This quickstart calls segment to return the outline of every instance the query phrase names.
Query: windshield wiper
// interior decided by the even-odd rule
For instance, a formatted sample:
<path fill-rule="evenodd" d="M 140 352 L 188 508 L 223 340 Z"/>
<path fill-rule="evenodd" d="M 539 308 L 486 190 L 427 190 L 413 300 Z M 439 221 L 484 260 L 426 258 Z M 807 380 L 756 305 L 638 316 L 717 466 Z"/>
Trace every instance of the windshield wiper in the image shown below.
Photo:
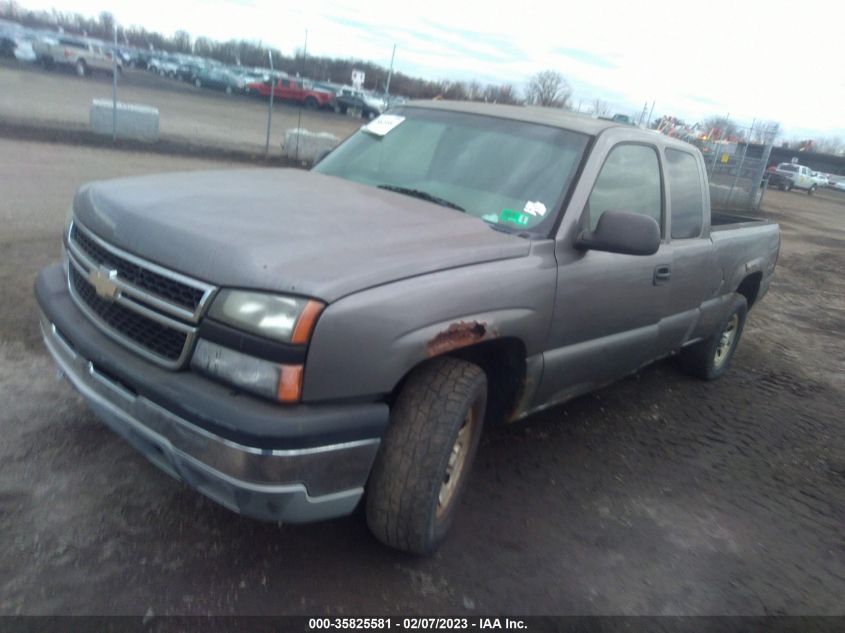
<path fill-rule="evenodd" d="M 418 198 L 427 201 L 435 203 L 446 207 L 465 212 L 464 208 L 443 198 L 434 195 L 424 191 L 416 189 L 398 186 L 381 184 L 378 188 L 395 192 Z"/>

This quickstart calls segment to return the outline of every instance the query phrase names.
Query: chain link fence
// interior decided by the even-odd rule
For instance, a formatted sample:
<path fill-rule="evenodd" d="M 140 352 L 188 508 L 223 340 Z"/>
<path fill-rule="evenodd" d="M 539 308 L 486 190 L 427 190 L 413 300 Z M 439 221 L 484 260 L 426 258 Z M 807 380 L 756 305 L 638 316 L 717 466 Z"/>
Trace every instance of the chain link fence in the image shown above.
<path fill-rule="evenodd" d="M 711 206 L 716 209 L 746 211 L 758 211 L 767 183 L 766 172 L 772 148 L 771 143 L 767 145 L 741 142 L 717 141 L 696 141 L 704 156 L 710 185 Z"/>

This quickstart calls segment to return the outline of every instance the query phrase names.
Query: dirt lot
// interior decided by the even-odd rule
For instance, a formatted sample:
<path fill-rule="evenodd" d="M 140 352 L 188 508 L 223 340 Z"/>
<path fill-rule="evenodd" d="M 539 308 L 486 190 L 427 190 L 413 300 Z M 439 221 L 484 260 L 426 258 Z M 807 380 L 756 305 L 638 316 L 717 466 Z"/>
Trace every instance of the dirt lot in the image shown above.
<path fill-rule="evenodd" d="M 450 538 L 436 557 L 420 560 L 385 550 L 369 536 L 361 516 L 307 526 L 268 525 L 237 517 L 162 474 L 96 421 L 66 384 L 58 381 L 38 335 L 31 285 L 36 271 L 57 256 L 60 227 L 73 189 L 82 181 L 117 175 L 219 166 L 210 162 L 55 145 L 0 140 L 0 275 L 4 296 L 0 308 L 0 551 L 0 613 L 105 614 L 428 613 L 515 614 L 845 614 L 845 345 L 845 197 L 770 192 L 765 211 L 784 226 L 782 254 L 772 291 L 752 313 L 731 374 L 717 383 L 702 383 L 678 373 L 670 360 L 610 387 L 534 417 L 524 424 L 486 433 L 464 503 Z"/>
<path fill-rule="evenodd" d="M 249 151 L 264 151 L 267 121 L 267 103 L 250 97 L 197 88 L 190 84 L 173 79 L 165 79 L 143 70 L 127 69 L 120 78 L 118 86 L 118 100 L 152 106 L 159 108 L 161 137 L 169 140 Z M 8 123 L 21 122 L 80 129 L 88 127 L 90 103 L 93 98 L 112 99 L 112 77 L 102 74 L 81 78 L 63 70 L 46 71 L 34 65 L 0 64 L 0 119 Z M 273 116 L 271 143 L 274 152 L 280 154 L 285 129 L 295 127 L 300 123 L 305 130 L 330 132 L 343 139 L 362 124 L 362 120 L 327 112 L 311 112 L 290 104 L 277 102 Z"/>

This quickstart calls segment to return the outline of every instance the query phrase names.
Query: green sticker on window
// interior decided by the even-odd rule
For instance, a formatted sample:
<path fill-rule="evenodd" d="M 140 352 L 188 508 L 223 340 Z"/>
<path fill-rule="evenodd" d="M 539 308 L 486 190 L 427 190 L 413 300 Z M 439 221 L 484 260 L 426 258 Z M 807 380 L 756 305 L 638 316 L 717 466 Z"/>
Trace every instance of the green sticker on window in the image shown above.
<path fill-rule="evenodd" d="M 499 217 L 500 221 L 513 224 L 521 227 L 525 227 L 529 225 L 530 216 L 524 213 L 514 210 L 508 209 L 504 209 L 500 212 Z"/>

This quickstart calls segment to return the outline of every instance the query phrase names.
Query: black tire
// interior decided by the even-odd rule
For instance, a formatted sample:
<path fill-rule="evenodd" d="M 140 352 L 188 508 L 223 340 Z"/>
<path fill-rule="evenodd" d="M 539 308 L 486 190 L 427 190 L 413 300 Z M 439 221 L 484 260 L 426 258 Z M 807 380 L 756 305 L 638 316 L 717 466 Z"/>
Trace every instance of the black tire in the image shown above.
<path fill-rule="evenodd" d="M 720 378 L 729 368 L 737 346 L 741 337 L 748 310 L 746 297 L 735 293 L 729 314 L 722 321 L 714 334 L 709 338 L 681 350 L 679 357 L 681 367 L 686 373 L 708 381 Z M 723 336 L 728 336 L 731 325 L 733 330 L 728 346 L 724 347 Z"/>
<path fill-rule="evenodd" d="M 366 513 L 369 528 L 378 539 L 390 547 L 421 555 L 433 553 L 450 528 L 478 446 L 484 419 L 487 395 L 487 380 L 484 371 L 475 364 L 454 358 L 442 357 L 426 363 L 410 375 L 391 410 L 391 421 L 380 446 L 367 488 Z M 466 434 L 461 442 L 462 450 L 455 451 L 461 432 Z"/>
<path fill-rule="evenodd" d="M 310 96 L 305 98 L 304 104 L 306 109 L 311 110 L 315 110 L 319 106 L 317 99 Z"/>
<path fill-rule="evenodd" d="M 807 193 L 811 196 L 814 195 L 816 188 L 816 186 L 811 186 Z"/>
<path fill-rule="evenodd" d="M 88 70 L 86 62 L 82 59 L 78 59 L 75 65 L 75 71 L 78 76 L 83 77 L 88 75 Z"/>

